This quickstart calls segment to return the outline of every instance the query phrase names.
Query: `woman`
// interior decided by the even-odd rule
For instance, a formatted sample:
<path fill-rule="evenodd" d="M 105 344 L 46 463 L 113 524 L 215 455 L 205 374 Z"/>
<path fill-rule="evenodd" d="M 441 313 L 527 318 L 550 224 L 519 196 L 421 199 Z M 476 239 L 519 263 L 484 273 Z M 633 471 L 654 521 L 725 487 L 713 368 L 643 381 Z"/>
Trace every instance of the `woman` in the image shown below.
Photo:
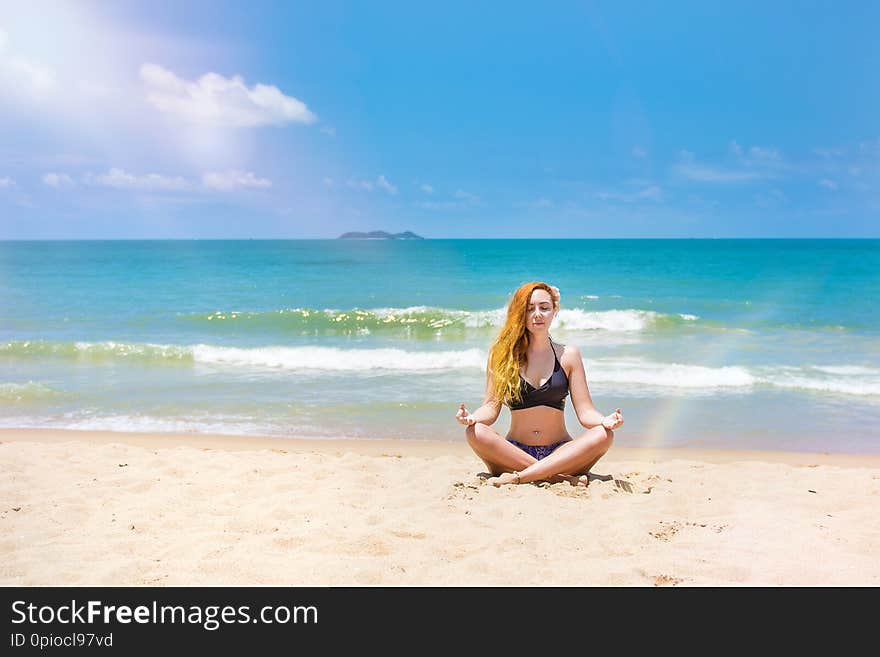
<path fill-rule="evenodd" d="M 467 426 L 466 435 L 469 444 L 494 476 L 489 481 L 495 485 L 525 483 L 544 480 L 555 482 L 566 481 L 574 485 L 589 485 L 588 471 L 610 448 L 614 431 L 624 423 L 621 411 L 604 416 L 593 406 L 580 353 L 576 346 L 554 343 L 548 332 L 559 308 L 559 289 L 542 282 L 532 282 L 519 287 L 509 304 L 506 321 L 489 353 L 485 399 L 482 406 L 470 414 L 462 403 L 456 415 L 457 422 Z M 575 440 L 568 434 L 564 420 L 564 403 L 570 393 L 578 421 L 588 431 Z M 503 402 L 511 409 L 511 425 L 506 439 L 490 428 L 499 416 Z"/>

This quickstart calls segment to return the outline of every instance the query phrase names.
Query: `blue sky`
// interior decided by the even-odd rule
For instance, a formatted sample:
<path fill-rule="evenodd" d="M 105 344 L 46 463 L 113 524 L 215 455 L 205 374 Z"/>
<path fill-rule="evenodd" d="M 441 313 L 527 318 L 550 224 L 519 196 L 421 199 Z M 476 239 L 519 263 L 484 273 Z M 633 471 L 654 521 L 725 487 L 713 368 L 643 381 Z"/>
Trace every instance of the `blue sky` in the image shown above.
<path fill-rule="evenodd" d="M 0 239 L 187 238 L 333 238 L 348 230 L 410 230 L 431 238 L 552 237 L 880 237 L 880 2 L 571 2 L 537 3 L 283 2 L 0 2 Z"/>

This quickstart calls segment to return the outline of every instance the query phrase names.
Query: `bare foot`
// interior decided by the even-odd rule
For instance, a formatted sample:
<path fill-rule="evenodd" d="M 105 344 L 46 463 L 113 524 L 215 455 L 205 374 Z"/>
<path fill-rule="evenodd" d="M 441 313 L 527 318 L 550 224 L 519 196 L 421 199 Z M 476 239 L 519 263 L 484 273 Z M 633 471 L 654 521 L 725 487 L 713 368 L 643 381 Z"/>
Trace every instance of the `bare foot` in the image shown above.
<path fill-rule="evenodd" d="M 557 475 L 561 481 L 567 481 L 570 485 L 575 486 L 587 487 L 589 484 L 589 477 L 586 475 Z"/>
<path fill-rule="evenodd" d="M 519 482 L 519 476 L 515 474 L 511 473 L 502 473 L 501 475 L 494 477 L 489 478 L 486 482 L 492 484 L 497 487 L 507 484 L 515 484 Z"/>

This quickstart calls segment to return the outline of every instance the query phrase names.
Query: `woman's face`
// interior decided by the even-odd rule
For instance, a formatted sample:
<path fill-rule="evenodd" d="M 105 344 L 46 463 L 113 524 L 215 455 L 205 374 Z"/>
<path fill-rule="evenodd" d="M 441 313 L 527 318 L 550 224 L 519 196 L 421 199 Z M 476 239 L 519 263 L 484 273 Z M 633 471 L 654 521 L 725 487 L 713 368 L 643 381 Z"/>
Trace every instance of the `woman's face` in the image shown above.
<path fill-rule="evenodd" d="M 544 331 L 549 330 L 549 327 L 555 315 L 554 304 L 550 293 L 543 289 L 535 289 L 532 293 L 526 312 L 526 326 L 529 331 Z"/>

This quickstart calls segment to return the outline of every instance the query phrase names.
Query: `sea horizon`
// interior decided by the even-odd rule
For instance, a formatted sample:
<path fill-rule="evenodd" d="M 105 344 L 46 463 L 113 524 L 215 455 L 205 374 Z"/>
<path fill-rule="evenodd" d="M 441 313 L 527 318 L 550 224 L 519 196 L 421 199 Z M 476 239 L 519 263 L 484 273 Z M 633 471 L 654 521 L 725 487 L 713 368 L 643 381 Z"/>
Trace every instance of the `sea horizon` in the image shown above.
<path fill-rule="evenodd" d="M 859 241 L 880 240 L 880 236 L 873 237 L 705 237 L 537 237 L 476 237 L 462 238 L 440 237 L 421 237 L 422 240 L 475 241 L 483 240 L 512 241 L 530 241 L 534 240 L 553 241 L 693 241 L 699 240 L 762 241 L 816 241 L 825 240 L 844 241 L 848 240 Z M 0 238 L 0 242 L 137 242 L 160 241 L 336 241 L 343 238 L 323 237 L 196 237 L 139 238 L 114 237 L 110 238 L 50 238 L 4 239 Z M 396 241 L 400 242 L 419 241 L 411 238 L 401 239 L 379 238 L 344 238 L 347 241 Z"/>

